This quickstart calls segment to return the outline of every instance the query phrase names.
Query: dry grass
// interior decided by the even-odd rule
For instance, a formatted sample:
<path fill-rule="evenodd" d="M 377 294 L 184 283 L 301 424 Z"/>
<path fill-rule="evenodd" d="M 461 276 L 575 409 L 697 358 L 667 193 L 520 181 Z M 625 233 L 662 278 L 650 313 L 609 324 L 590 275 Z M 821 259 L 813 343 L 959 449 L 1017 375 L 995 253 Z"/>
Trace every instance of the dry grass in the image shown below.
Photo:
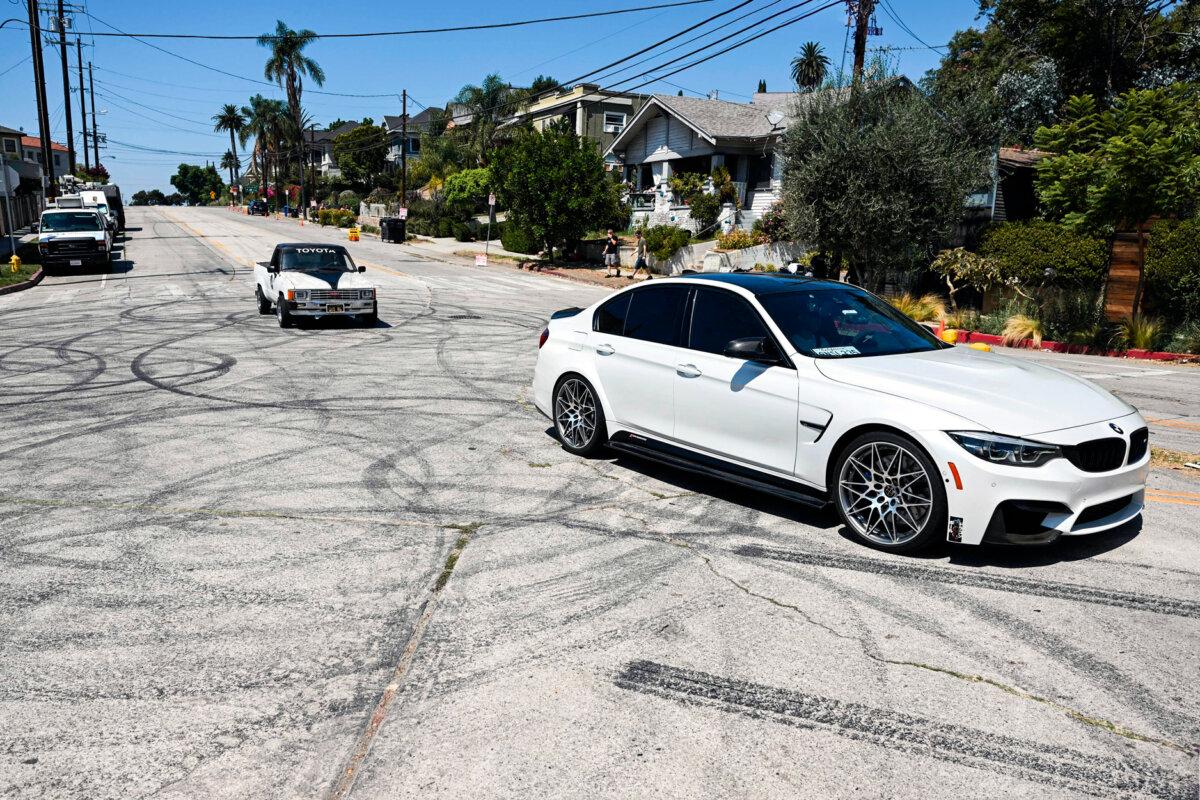
<path fill-rule="evenodd" d="M 1023 314 L 1016 314 L 1007 319 L 1001 334 L 1003 338 L 1003 343 L 1007 346 L 1013 346 L 1024 340 L 1031 340 L 1035 348 L 1040 346 L 1044 335 L 1041 321 Z"/>
<path fill-rule="evenodd" d="M 1154 350 L 1163 331 L 1162 321 L 1152 317 L 1141 316 L 1136 319 L 1126 318 L 1120 322 L 1111 342 L 1112 348 L 1120 350 L 1128 349 L 1149 350 Z"/>
<path fill-rule="evenodd" d="M 927 322 L 939 320 L 946 315 L 946 306 L 942 299 L 937 294 L 926 294 L 918 298 L 907 292 L 890 299 L 889 302 L 899 311 L 917 322 Z"/>
<path fill-rule="evenodd" d="M 1185 466 L 1189 463 L 1200 463 L 1200 454 L 1189 453 L 1152 446 L 1151 451 L 1151 464 L 1155 466 L 1176 469 L 1185 469 L 1200 475 L 1200 470 Z"/>

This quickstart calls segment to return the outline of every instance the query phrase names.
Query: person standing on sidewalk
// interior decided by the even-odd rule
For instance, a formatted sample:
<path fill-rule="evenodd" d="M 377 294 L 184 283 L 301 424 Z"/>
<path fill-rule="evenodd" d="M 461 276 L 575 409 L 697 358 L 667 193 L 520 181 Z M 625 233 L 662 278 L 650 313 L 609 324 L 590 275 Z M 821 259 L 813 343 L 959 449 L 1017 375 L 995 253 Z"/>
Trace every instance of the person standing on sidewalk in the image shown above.
<path fill-rule="evenodd" d="M 619 240 L 612 229 L 608 229 L 605 245 L 603 250 L 604 262 L 606 269 L 606 277 L 620 277 L 620 257 L 619 252 L 620 244 Z M 615 270 L 616 274 L 614 276 L 610 270 Z"/>
<path fill-rule="evenodd" d="M 649 269 L 647 259 L 647 244 L 645 239 L 641 230 L 636 230 L 636 236 L 634 248 L 634 257 L 635 259 L 634 270 L 631 277 L 636 278 L 639 272 L 644 270 L 646 274 L 646 280 L 652 279 L 652 275 Z"/>

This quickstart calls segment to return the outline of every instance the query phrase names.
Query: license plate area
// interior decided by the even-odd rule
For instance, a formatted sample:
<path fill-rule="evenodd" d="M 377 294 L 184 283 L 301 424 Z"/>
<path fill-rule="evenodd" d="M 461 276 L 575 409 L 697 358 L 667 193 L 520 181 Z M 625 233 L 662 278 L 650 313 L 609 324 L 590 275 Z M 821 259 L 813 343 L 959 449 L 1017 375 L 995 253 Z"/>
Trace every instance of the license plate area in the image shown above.
<path fill-rule="evenodd" d="M 326 305 L 325 310 L 328 313 L 344 313 L 344 304 L 335 304 L 331 303 Z"/>
<path fill-rule="evenodd" d="M 70 259 L 70 266 L 82 266 L 83 263 L 81 259 Z"/>

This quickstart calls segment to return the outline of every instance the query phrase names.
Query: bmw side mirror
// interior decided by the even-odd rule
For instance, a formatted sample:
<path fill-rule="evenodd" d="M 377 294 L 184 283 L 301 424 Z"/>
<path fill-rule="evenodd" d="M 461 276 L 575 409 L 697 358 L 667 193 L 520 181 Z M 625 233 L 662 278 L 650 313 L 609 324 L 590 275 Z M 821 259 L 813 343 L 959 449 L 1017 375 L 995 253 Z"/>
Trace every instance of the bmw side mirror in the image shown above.
<path fill-rule="evenodd" d="M 365 273 L 367 267 L 359 265 L 361 266 L 358 266 L 357 271 L 360 273 Z"/>
<path fill-rule="evenodd" d="M 732 358 L 769 364 L 778 363 L 780 359 L 773 344 L 764 337 L 746 337 L 729 341 L 724 350 L 724 356 Z"/>

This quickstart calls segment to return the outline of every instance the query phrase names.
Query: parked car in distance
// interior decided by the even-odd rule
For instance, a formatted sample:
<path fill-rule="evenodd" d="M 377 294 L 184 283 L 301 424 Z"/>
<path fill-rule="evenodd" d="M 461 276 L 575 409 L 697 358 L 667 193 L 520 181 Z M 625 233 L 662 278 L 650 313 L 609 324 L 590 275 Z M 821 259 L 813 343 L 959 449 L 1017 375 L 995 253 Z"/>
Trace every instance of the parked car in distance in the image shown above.
<path fill-rule="evenodd" d="M 93 208 L 103 215 L 110 230 L 115 233 L 120 229 L 119 218 L 115 211 L 109 207 L 107 195 L 103 191 L 97 190 L 82 190 L 79 195 L 83 202 L 83 206 Z"/>
<path fill-rule="evenodd" d="M 125 229 L 125 215 L 122 197 L 118 186 L 114 184 L 107 184 L 100 187 L 105 195 L 110 212 L 114 214 L 116 218 L 116 229 L 118 233 L 124 233 Z"/>
<path fill-rule="evenodd" d="M 356 266 L 345 246 L 320 243 L 287 243 L 277 245 L 269 262 L 258 262 L 254 269 L 256 302 L 261 315 L 275 311 L 280 327 L 287 328 L 300 319 L 333 316 L 351 317 L 372 326 L 379 319 L 375 286 L 362 276 L 366 267 Z"/>
<path fill-rule="evenodd" d="M 247 213 L 250 215 L 255 215 L 268 216 L 269 212 L 267 204 L 264 200 L 257 199 L 250 202 L 247 207 Z"/>
<path fill-rule="evenodd" d="M 113 253 L 113 235 L 102 216 L 93 208 L 64 208 L 51 207 L 44 210 L 39 220 L 38 239 L 39 256 L 43 266 L 49 268 L 68 266 L 72 267 L 95 266 L 106 264 L 111 260 Z"/>
<path fill-rule="evenodd" d="M 935 541 L 1037 543 L 1110 529 L 1141 515 L 1149 462 L 1148 429 L 1138 410 L 1088 381 L 1028 361 L 945 344 L 872 293 L 847 284 L 783 275 L 696 274 L 627 288 L 586 309 L 558 312 L 542 334 L 534 377 L 534 404 L 552 420 L 565 450 L 587 456 L 606 446 L 814 506 L 833 504 L 851 534 L 869 546 L 899 552 L 917 550 Z"/>

